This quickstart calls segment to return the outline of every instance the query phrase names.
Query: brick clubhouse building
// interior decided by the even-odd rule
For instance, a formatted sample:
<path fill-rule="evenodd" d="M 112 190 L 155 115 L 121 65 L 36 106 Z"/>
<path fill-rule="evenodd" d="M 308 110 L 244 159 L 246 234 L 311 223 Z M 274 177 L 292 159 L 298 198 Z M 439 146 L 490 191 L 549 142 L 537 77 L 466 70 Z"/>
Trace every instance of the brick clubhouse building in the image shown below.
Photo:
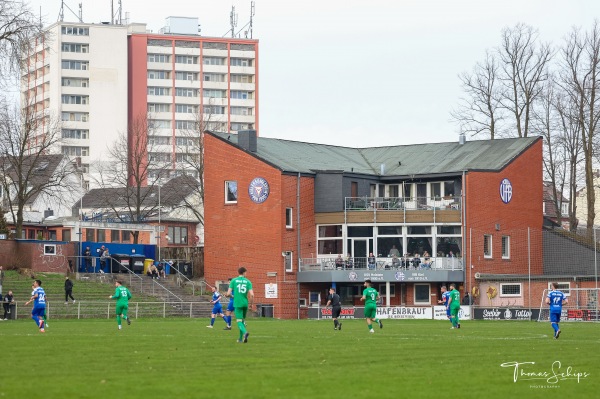
<path fill-rule="evenodd" d="M 459 142 L 365 148 L 353 148 L 257 137 L 255 131 L 242 131 L 237 136 L 207 132 L 204 137 L 205 169 L 205 278 L 212 284 L 225 284 L 241 264 L 245 266 L 254 286 L 255 302 L 279 318 L 309 317 L 311 309 L 324 304 L 328 287 L 335 286 L 345 307 L 360 307 L 363 281 L 370 278 L 383 297 L 383 307 L 430 308 L 438 302 L 441 285 L 457 283 L 463 293 L 476 291 L 479 283 L 476 276 L 528 272 L 543 275 L 541 235 L 535 235 L 536 243 L 511 237 L 512 232 L 529 228 L 541 231 L 543 195 L 542 174 L 542 141 L 539 137 L 482 141 Z M 533 257 L 514 256 L 523 252 L 531 253 Z"/>

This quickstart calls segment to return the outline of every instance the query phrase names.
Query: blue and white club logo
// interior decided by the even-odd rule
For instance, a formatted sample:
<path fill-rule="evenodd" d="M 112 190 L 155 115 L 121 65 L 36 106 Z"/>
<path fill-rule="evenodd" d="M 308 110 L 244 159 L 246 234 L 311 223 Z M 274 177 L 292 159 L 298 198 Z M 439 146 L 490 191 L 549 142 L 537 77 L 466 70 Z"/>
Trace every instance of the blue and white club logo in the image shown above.
<path fill-rule="evenodd" d="M 513 192 L 511 182 L 506 178 L 501 181 L 500 186 L 500 196 L 502 201 L 506 204 L 507 204 L 511 201 Z"/>
<path fill-rule="evenodd" d="M 402 272 L 396 272 L 395 275 L 395 279 L 398 281 L 404 281 L 405 279 L 405 274 Z"/>
<path fill-rule="evenodd" d="M 269 189 L 269 184 L 264 178 L 258 177 L 252 180 L 249 186 L 248 192 L 250 197 L 252 201 L 259 204 L 264 202 L 268 198 L 270 190 Z"/>

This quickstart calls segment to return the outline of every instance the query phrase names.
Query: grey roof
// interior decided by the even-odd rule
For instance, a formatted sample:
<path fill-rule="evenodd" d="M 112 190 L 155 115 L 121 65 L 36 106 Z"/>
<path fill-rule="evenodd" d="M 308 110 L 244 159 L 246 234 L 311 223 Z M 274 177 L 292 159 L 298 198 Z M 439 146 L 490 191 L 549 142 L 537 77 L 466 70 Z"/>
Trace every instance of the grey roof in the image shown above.
<path fill-rule="evenodd" d="M 372 175 L 380 175 L 381 164 L 385 164 L 385 176 L 400 176 L 446 174 L 456 174 L 472 170 L 501 170 L 541 137 L 469 141 L 462 145 L 457 142 L 435 143 L 364 148 L 354 148 L 293 141 L 271 138 L 257 137 L 257 151 L 254 155 L 286 172 L 314 173 L 316 171 L 336 171 L 351 172 Z M 237 135 L 207 132 L 237 146 Z"/>

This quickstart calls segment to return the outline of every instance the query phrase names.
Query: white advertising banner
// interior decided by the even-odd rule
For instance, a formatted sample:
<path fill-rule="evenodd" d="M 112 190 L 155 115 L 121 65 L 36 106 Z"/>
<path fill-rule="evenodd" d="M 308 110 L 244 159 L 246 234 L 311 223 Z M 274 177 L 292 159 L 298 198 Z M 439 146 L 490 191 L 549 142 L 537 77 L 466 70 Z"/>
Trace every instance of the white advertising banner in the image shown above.
<path fill-rule="evenodd" d="M 383 319 L 432 319 L 433 311 L 431 307 L 377 307 L 377 317 Z"/>
<path fill-rule="evenodd" d="M 278 297 L 278 289 L 277 284 L 268 283 L 270 284 L 265 284 L 265 298 L 270 299 L 277 299 Z"/>
<path fill-rule="evenodd" d="M 433 318 L 436 320 L 447 320 L 446 310 L 445 306 L 433 306 Z M 471 320 L 471 306 L 461 306 L 459 314 L 459 320 Z"/>

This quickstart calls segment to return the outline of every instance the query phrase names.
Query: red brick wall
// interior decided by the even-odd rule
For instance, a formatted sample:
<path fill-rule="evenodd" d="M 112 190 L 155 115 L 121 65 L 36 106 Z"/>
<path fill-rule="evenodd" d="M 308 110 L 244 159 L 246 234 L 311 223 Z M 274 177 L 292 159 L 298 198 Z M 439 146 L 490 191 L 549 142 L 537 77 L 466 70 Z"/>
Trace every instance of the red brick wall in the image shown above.
<path fill-rule="evenodd" d="M 243 266 L 248 269 L 247 277 L 253 282 L 256 303 L 273 304 L 275 317 L 297 318 L 297 291 L 296 274 L 298 257 L 297 250 L 297 208 L 296 203 L 297 177 L 282 175 L 281 171 L 232 145 L 210 135 L 206 135 L 204 143 L 205 160 L 205 278 L 210 284 L 236 276 L 238 267 Z M 301 251 L 309 252 L 315 245 L 313 190 L 312 178 L 304 177 L 301 181 L 301 212 L 304 216 L 301 221 Z M 253 203 L 248 194 L 249 183 L 256 177 L 262 177 L 269 183 L 270 193 L 266 201 L 261 204 Z M 225 204 L 225 181 L 238 181 L 238 204 Z M 284 260 L 281 254 L 283 250 L 293 252 L 294 272 L 288 274 L 284 270 Z M 278 299 L 265 299 L 265 285 L 269 283 L 278 283 Z M 293 207 L 293 228 L 289 230 L 285 227 L 285 207 Z M 277 277 L 267 277 L 268 272 L 277 272 Z"/>
<path fill-rule="evenodd" d="M 467 260 L 466 265 L 473 265 L 471 273 L 467 272 L 467 277 L 472 276 L 471 285 L 475 283 L 474 276 L 475 272 L 488 273 L 528 274 L 530 261 L 531 274 L 542 274 L 542 211 L 543 195 L 542 172 L 542 141 L 538 140 L 511 163 L 500 172 L 469 172 L 466 177 L 466 219 L 465 238 L 463 253 Z M 511 201 L 507 204 L 503 203 L 500 197 L 500 183 L 505 178 L 509 179 L 512 185 L 513 192 Z M 483 247 L 483 235 L 492 235 L 492 259 L 484 258 Z M 501 252 L 502 236 L 510 236 L 510 259 L 502 259 Z M 469 239 L 471 233 L 472 249 L 469 249 Z M 472 259 L 468 258 L 472 252 Z M 528 244 L 528 235 L 531 240 Z M 531 250 L 528 254 L 528 245 Z"/>

